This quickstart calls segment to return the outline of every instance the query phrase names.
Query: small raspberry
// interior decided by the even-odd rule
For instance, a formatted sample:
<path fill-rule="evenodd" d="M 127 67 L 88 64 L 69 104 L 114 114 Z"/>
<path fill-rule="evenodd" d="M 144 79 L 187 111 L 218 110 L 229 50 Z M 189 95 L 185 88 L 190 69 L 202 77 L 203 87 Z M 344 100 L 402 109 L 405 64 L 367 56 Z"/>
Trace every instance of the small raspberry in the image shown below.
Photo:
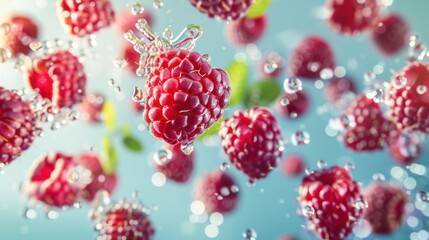
<path fill-rule="evenodd" d="M 403 133 L 399 131 L 395 131 L 395 132 L 391 137 L 389 141 L 389 151 L 390 155 L 396 163 L 400 164 L 405 165 L 409 164 L 413 162 L 420 156 L 422 147 L 420 142 L 416 138 L 418 137 L 407 133 Z"/>
<path fill-rule="evenodd" d="M 288 118 L 293 119 L 300 117 L 307 112 L 309 105 L 309 101 L 307 95 L 304 91 L 297 91 L 299 92 L 288 94 L 290 93 L 285 93 L 278 98 L 275 104 L 275 109 L 284 116 Z"/>
<path fill-rule="evenodd" d="M 354 81 L 351 78 L 347 77 L 339 78 L 335 77 L 328 81 L 326 86 L 324 89 L 324 91 L 326 99 L 332 103 L 335 103 L 342 99 L 344 94 L 352 93 L 356 95 L 357 91 Z"/>
<path fill-rule="evenodd" d="M 297 240 L 299 239 L 295 237 L 290 235 L 285 235 L 280 237 L 276 240 Z"/>
<path fill-rule="evenodd" d="M 233 21 L 238 19 L 244 16 L 251 5 L 253 0 L 233 0 L 235 1 L 227 0 L 190 0 L 188 1 L 202 13 L 207 15 L 211 18 L 221 19 L 225 21 Z"/>
<path fill-rule="evenodd" d="M 4 46 L 10 50 L 13 56 L 17 56 L 19 53 L 26 54 L 30 53 L 31 49 L 29 46 L 30 43 L 35 40 L 38 36 L 38 27 L 36 23 L 30 18 L 28 16 L 14 15 L 7 19 L 5 23 L 9 25 L 9 30 L 7 34 L 3 36 L 2 42 L 4 42 Z"/>
<path fill-rule="evenodd" d="M 157 165 L 157 170 L 164 174 L 167 178 L 173 181 L 180 183 L 184 183 L 188 181 L 191 175 L 193 170 L 195 154 L 194 151 L 189 155 L 186 155 L 181 149 L 181 145 L 179 144 L 174 145 L 174 146 L 166 144 L 164 149 L 171 152 L 171 159 L 166 164 L 162 165 Z"/>
<path fill-rule="evenodd" d="M 0 164 L 8 164 L 10 163 L 22 154 L 22 152 L 28 149 L 34 141 L 36 134 L 39 130 L 36 125 L 36 119 L 30 107 L 29 103 L 23 101 L 19 95 L 1 87 L 0 88 Z"/>
<path fill-rule="evenodd" d="M 131 100 L 130 103 L 130 107 L 132 111 L 132 112 L 137 113 L 142 113 L 144 111 L 144 107 L 143 103 L 134 101 L 135 100 Z"/>
<path fill-rule="evenodd" d="M 86 95 L 84 99 L 80 105 L 80 111 L 82 115 L 83 119 L 94 123 L 98 123 L 101 122 L 101 115 L 105 99 L 103 95 L 96 93 L 91 93 Z"/>
<path fill-rule="evenodd" d="M 61 22 L 66 31 L 72 35 L 76 36 L 81 37 L 92 34 L 100 30 L 109 26 L 113 23 L 115 18 L 115 14 L 110 0 L 88 0 L 82 1 L 58 0 L 57 5 L 57 12 Z"/>
<path fill-rule="evenodd" d="M 129 9 L 125 9 L 119 12 L 116 18 L 116 26 L 119 32 L 122 34 L 129 30 L 135 30 L 136 28 L 135 26 L 138 20 L 143 19 L 145 19 L 149 26 L 152 26 L 154 18 L 151 12 L 146 8 L 145 7 L 143 12 L 144 13 L 133 15 Z"/>
<path fill-rule="evenodd" d="M 321 38 L 317 36 L 309 36 L 300 43 L 293 51 L 289 60 L 289 73 L 294 76 L 299 77 L 310 79 L 320 79 L 320 72 L 324 69 L 329 69 L 333 70 L 335 66 L 334 58 L 334 54 L 328 42 Z"/>
<path fill-rule="evenodd" d="M 305 166 L 305 162 L 303 158 L 299 155 L 289 155 L 291 156 L 287 156 L 282 163 L 281 170 L 282 173 L 286 176 L 297 176 L 302 174 L 304 170 Z"/>
<path fill-rule="evenodd" d="M 309 175 L 303 178 L 302 184 L 299 189 L 299 196 L 298 200 L 303 210 L 304 214 L 308 217 L 309 225 L 309 229 L 311 229 L 318 235 L 320 239 L 339 240 L 347 239 L 347 236 L 350 235 L 354 225 L 363 214 L 363 208 L 362 204 L 363 200 L 360 189 L 359 184 L 353 180 L 349 172 L 344 168 L 337 166 L 331 167 L 316 171 Z"/>
<path fill-rule="evenodd" d="M 230 23 L 226 25 L 225 30 L 225 34 L 228 41 L 235 45 L 239 46 L 243 46 L 248 44 L 257 42 L 261 38 L 265 32 L 267 24 L 267 21 L 265 15 L 256 18 L 252 18 L 244 17 Z"/>
<path fill-rule="evenodd" d="M 391 14 L 377 21 L 371 30 L 371 36 L 373 41 L 376 46 L 383 54 L 388 55 L 392 55 L 397 53 L 403 49 L 408 43 L 410 30 L 408 25 L 404 19 L 400 16 L 396 14 Z"/>
<path fill-rule="evenodd" d="M 405 206 L 408 201 L 407 194 L 400 187 L 390 184 L 384 184 L 377 182 L 373 183 L 364 190 L 364 196 L 369 206 L 364 210 L 364 218 L 371 224 L 373 233 L 380 234 L 389 234 L 396 230 L 400 226 L 405 213 Z"/>
<path fill-rule="evenodd" d="M 259 72 L 263 78 L 277 78 L 283 73 L 285 66 L 285 60 L 276 52 L 271 52 L 262 58 L 262 59 L 259 64 Z"/>
<path fill-rule="evenodd" d="M 36 57 L 32 59 L 31 64 L 27 65 L 26 80 L 30 87 L 38 90 L 40 94 L 43 98 L 50 99 L 55 106 L 60 107 L 70 107 L 77 103 L 81 102 L 85 94 L 86 76 L 83 67 L 78 58 L 68 51 L 57 51 L 45 57 Z"/>
<path fill-rule="evenodd" d="M 283 144 L 283 139 L 280 132 L 280 129 L 275 118 L 272 114 L 269 109 L 261 107 L 253 107 L 244 112 L 236 111 L 232 117 L 225 119 L 222 123 L 220 133 L 223 148 L 230 160 L 238 169 L 246 174 L 250 179 L 256 179 L 265 178 L 277 165 L 278 160 L 281 156 L 284 149 Z"/>
<path fill-rule="evenodd" d="M 222 116 L 224 109 L 229 101 L 230 93 L 229 78 L 226 72 L 221 69 L 215 69 L 211 67 L 209 63 L 205 62 L 199 53 L 182 50 L 172 50 L 162 53 L 154 59 L 153 70 L 146 82 L 146 89 L 147 98 L 145 104 L 145 109 L 143 115 L 145 120 L 150 126 L 151 133 L 156 137 L 162 139 L 166 142 L 172 145 L 179 143 L 183 145 L 191 144 L 197 136 L 201 134 Z"/>
<path fill-rule="evenodd" d="M 327 22 L 331 29 L 336 32 L 345 35 L 352 35 L 361 32 L 370 26 L 374 20 L 378 17 L 380 5 L 378 0 L 367 0 L 363 1 L 359 0 L 346 0 L 342 1 L 334 0 L 327 0 L 327 7 L 329 11 L 329 15 L 327 19 Z"/>
<path fill-rule="evenodd" d="M 120 53 L 123 59 L 126 60 L 127 64 L 126 69 L 129 70 L 130 73 L 135 74 L 136 74 L 136 70 L 138 69 L 139 65 L 140 58 L 140 54 L 136 51 L 135 50 L 133 45 L 128 42 L 125 42 L 123 45 Z"/>
<path fill-rule="evenodd" d="M 209 213 L 218 212 L 222 214 L 232 212 L 236 207 L 238 203 L 239 199 L 239 195 L 238 188 L 233 178 L 225 172 L 219 170 L 215 170 L 205 175 L 200 179 L 198 180 L 194 190 L 195 199 L 203 202 L 205 206 L 205 211 Z"/>

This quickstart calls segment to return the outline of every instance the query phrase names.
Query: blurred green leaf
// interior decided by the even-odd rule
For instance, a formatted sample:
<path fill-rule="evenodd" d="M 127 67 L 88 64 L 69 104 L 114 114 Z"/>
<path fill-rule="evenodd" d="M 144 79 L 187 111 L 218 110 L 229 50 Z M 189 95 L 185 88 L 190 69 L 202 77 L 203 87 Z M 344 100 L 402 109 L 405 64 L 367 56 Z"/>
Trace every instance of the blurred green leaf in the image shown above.
<path fill-rule="evenodd" d="M 243 99 L 246 87 L 248 75 L 248 70 L 247 65 L 245 61 L 238 60 L 233 62 L 228 66 L 227 66 L 226 70 L 229 75 L 230 78 L 231 94 L 229 106 L 235 105 L 243 101 Z"/>
<path fill-rule="evenodd" d="M 217 135 L 219 131 L 221 124 L 224 118 L 222 117 L 219 119 L 209 128 L 202 134 L 197 138 L 200 140 L 201 140 L 205 138 L 210 136 Z"/>
<path fill-rule="evenodd" d="M 252 18 L 256 18 L 262 16 L 266 11 L 271 2 L 271 0 L 255 0 L 255 1 L 250 7 L 247 13 L 247 17 Z"/>
<path fill-rule="evenodd" d="M 281 94 L 281 86 L 273 79 L 262 79 L 264 80 L 259 80 L 254 83 L 250 85 L 246 93 L 244 101 L 244 105 L 247 107 L 258 106 L 267 106 L 274 102 Z"/>
<path fill-rule="evenodd" d="M 141 152 L 143 148 L 142 145 L 138 139 L 131 135 L 127 135 L 129 136 L 124 136 L 123 141 L 124 146 L 131 151 L 136 152 Z"/>
<path fill-rule="evenodd" d="M 108 174 L 112 174 L 116 172 L 116 170 L 118 162 L 118 158 L 117 151 L 109 137 L 103 137 L 102 139 L 101 146 L 102 150 L 101 155 L 101 166 L 103 170 L 104 173 Z"/>
<path fill-rule="evenodd" d="M 110 101 L 106 100 L 103 105 L 102 111 L 104 118 L 104 123 L 111 132 L 112 132 L 115 130 L 116 120 L 116 109 L 114 104 Z"/>
<path fill-rule="evenodd" d="M 133 135 L 132 134 L 131 128 L 129 124 L 124 124 L 121 128 L 121 133 L 123 137 L 129 136 Z"/>

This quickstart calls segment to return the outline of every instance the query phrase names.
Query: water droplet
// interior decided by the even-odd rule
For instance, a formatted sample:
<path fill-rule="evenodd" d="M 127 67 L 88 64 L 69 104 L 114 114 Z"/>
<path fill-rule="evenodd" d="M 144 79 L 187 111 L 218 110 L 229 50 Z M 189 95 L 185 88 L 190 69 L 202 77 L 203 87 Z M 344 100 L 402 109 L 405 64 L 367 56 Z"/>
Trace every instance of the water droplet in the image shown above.
<path fill-rule="evenodd" d="M 327 167 L 327 163 L 323 160 L 319 160 L 317 163 L 317 165 L 319 169 L 323 169 Z"/>
<path fill-rule="evenodd" d="M 108 80 L 108 84 L 111 86 L 114 86 L 115 84 L 115 80 L 112 78 Z"/>
<path fill-rule="evenodd" d="M 292 144 L 295 146 L 305 145 L 310 143 L 310 136 L 307 132 L 303 131 L 298 131 L 293 134 L 292 133 L 291 140 Z"/>
<path fill-rule="evenodd" d="M 135 85 L 132 96 L 133 101 L 140 103 L 144 101 L 144 92 L 140 87 L 136 86 Z"/>
<path fill-rule="evenodd" d="M 269 59 L 264 65 L 264 72 L 268 74 L 271 74 L 279 67 L 276 61 L 272 59 Z"/>
<path fill-rule="evenodd" d="M 229 170 L 230 166 L 230 164 L 226 162 L 222 162 L 224 163 L 221 163 L 220 168 L 220 170 L 225 171 Z"/>
<path fill-rule="evenodd" d="M 401 76 L 396 76 L 395 78 L 394 76 L 393 86 L 394 88 L 399 89 L 403 88 L 406 84 L 407 83 L 407 79 L 405 77 Z"/>
<path fill-rule="evenodd" d="M 248 180 L 247 185 L 251 187 L 255 186 L 256 184 L 256 183 L 255 179 L 252 179 L 252 178 Z"/>
<path fill-rule="evenodd" d="M 173 38 L 173 32 L 171 28 L 165 28 L 163 32 L 163 37 L 169 40 L 172 40 Z"/>
<path fill-rule="evenodd" d="M 143 13 L 144 12 L 144 8 L 141 3 L 135 2 L 137 3 L 134 3 L 131 9 L 131 13 L 134 15 L 138 15 Z"/>
<path fill-rule="evenodd" d="M 334 74 L 333 70 L 329 68 L 325 68 L 321 70 L 320 73 L 320 78 L 323 80 L 328 80 L 332 78 Z"/>
<path fill-rule="evenodd" d="M 76 111 L 72 110 L 68 115 L 68 119 L 71 121 L 75 121 L 79 119 L 79 113 Z"/>
<path fill-rule="evenodd" d="M 31 49 L 31 50 L 36 52 L 37 51 L 41 50 L 43 47 L 43 43 L 39 41 L 34 41 L 30 43 L 29 46 Z"/>
<path fill-rule="evenodd" d="M 91 171 L 81 165 L 78 165 L 69 170 L 69 171 L 67 175 L 67 181 L 71 184 L 81 189 L 85 188 L 92 180 L 92 175 Z"/>
<path fill-rule="evenodd" d="M 25 210 L 24 208 L 24 217 L 27 219 L 32 220 L 36 219 L 38 214 L 37 213 L 35 209 L 30 208 L 26 208 Z"/>
<path fill-rule="evenodd" d="M 123 68 L 127 66 L 128 64 L 126 60 L 123 58 L 119 57 L 115 59 L 114 62 L 115 67 L 119 68 Z"/>
<path fill-rule="evenodd" d="M 355 169 L 355 167 L 352 163 L 348 162 L 345 164 L 345 169 L 350 172 Z"/>
<path fill-rule="evenodd" d="M 290 104 L 290 102 L 288 98 L 282 98 L 280 101 L 280 105 L 282 106 L 286 106 Z"/>
<path fill-rule="evenodd" d="M 115 89 L 116 94 L 117 93 L 121 93 L 121 87 L 120 86 L 116 86 Z"/>
<path fill-rule="evenodd" d="M 194 148 L 194 144 L 192 143 L 185 145 L 181 145 L 181 149 L 184 154 L 189 155 L 193 152 Z"/>
<path fill-rule="evenodd" d="M 426 93 L 427 91 L 427 86 L 425 85 L 418 85 L 416 88 L 417 93 L 421 95 Z"/>
<path fill-rule="evenodd" d="M 305 173 L 306 175 L 310 175 L 314 172 L 309 169 L 310 168 L 305 168 Z"/>
<path fill-rule="evenodd" d="M 231 188 L 231 192 L 234 193 L 240 192 L 239 191 L 239 187 L 235 185 L 232 185 Z"/>
<path fill-rule="evenodd" d="M 154 152 L 153 158 L 156 164 L 160 165 L 164 165 L 171 161 L 173 156 L 171 151 L 167 149 L 160 149 L 160 150 L 155 153 Z"/>
<path fill-rule="evenodd" d="M 10 32 L 11 28 L 10 24 L 8 23 L 2 23 L 0 26 L 0 36 L 5 36 Z"/>
<path fill-rule="evenodd" d="M 331 119 L 329 122 L 329 124 L 332 129 L 340 131 L 344 131 L 346 129 L 353 128 L 356 126 L 356 122 L 354 116 L 350 114 L 345 114 L 338 117 L 339 118 Z"/>
<path fill-rule="evenodd" d="M 0 175 L 4 175 L 5 174 L 5 170 L 4 170 L 6 166 L 6 164 L 4 163 L 0 163 Z"/>
<path fill-rule="evenodd" d="M 371 85 L 374 81 L 376 78 L 376 74 L 373 72 L 365 72 L 364 75 L 364 80 L 367 85 Z"/>
<path fill-rule="evenodd" d="M 242 233 L 242 237 L 247 240 L 256 240 L 257 238 L 257 233 L 254 229 L 250 228 L 247 229 Z"/>
<path fill-rule="evenodd" d="M 417 200 L 421 202 L 429 202 L 429 193 L 424 191 L 419 191 L 421 192 L 417 193 Z"/>
<path fill-rule="evenodd" d="M 289 77 L 291 78 L 287 78 L 284 80 L 283 87 L 286 92 L 287 93 L 291 93 L 289 94 L 295 93 L 301 90 L 302 90 L 302 83 L 300 79 L 293 77 Z"/>
<path fill-rule="evenodd" d="M 208 62 L 206 63 L 210 63 L 211 59 L 211 56 L 208 54 L 203 54 L 201 57 L 203 61 Z"/>
<path fill-rule="evenodd" d="M 5 48 L 0 48 L 0 63 L 3 63 L 10 59 L 12 56 L 12 54 L 9 49 Z"/>
<path fill-rule="evenodd" d="M 372 177 L 374 181 L 383 181 L 385 180 L 385 176 L 383 174 L 379 173 L 374 173 Z"/>
<path fill-rule="evenodd" d="M 315 211 L 313 207 L 309 205 L 304 206 L 302 209 L 302 213 L 305 215 L 303 216 L 310 217 L 311 217 L 315 215 Z"/>
<path fill-rule="evenodd" d="M 357 199 L 354 204 L 354 207 L 357 209 L 364 209 L 368 208 L 368 203 L 365 201 L 361 199 Z"/>
<path fill-rule="evenodd" d="M 155 9 L 158 9 L 163 7 L 163 3 L 162 0 L 154 0 L 153 5 Z"/>
<path fill-rule="evenodd" d="M 82 208 L 82 203 L 80 202 L 75 202 L 74 204 L 73 202 L 73 207 L 77 209 L 78 209 Z"/>
<path fill-rule="evenodd" d="M 59 215 L 58 212 L 52 209 L 49 209 L 47 212 L 47 218 L 51 220 L 53 220 L 58 219 Z"/>

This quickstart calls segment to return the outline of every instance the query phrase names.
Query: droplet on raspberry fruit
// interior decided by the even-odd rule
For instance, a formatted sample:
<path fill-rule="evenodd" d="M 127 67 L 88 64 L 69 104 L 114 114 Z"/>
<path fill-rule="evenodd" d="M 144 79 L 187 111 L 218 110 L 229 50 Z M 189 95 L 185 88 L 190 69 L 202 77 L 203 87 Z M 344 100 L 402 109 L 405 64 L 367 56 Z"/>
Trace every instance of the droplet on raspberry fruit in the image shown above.
<path fill-rule="evenodd" d="M 291 119 L 295 119 L 300 117 L 307 112 L 309 105 L 309 100 L 306 93 L 303 91 L 298 91 L 298 92 L 290 94 L 286 93 L 280 96 L 277 100 L 275 104 L 275 109 L 280 113 L 287 118 Z"/>
<path fill-rule="evenodd" d="M 26 54 L 30 53 L 31 49 L 29 44 L 38 38 L 38 26 L 29 16 L 17 15 L 13 15 L 6 20 L 3 24 L 7 24 L 8 28 L 6 32 L 0 37 L 0 46 L 5 47 L 10 51 L 13 56 L 17 56 L 19 53 Z"/>
<path fill-rule="evenodd" d="M 257 42 L 263 35 L 266 31 L 267 21 L 265 15 L 256 18 L 252 18 L 244 17 L 230 23 L 226 25 L 225 30 L 225 34 L 228 41 L 235 45 L 240 46 L 244 46 L 248 44 Z"/>
<path fill-rule="evenodd" d="M 262 59 L 259 63 L 259 73 L 262 77 L 267 78 L 277 78 L 283 73 L 285 66 L 285 60 L 281 57 L 279 53 L 275 52 L 271 52 L 262 58 Z"/>

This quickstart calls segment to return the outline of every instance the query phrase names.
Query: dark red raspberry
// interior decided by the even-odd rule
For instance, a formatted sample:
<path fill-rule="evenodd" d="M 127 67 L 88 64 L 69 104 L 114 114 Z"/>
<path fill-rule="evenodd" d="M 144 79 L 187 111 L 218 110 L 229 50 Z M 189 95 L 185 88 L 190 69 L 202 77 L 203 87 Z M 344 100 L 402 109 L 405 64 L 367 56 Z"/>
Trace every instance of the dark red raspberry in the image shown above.
<path fill-rule="evenodd" d="M 371 30 L 371 36 L 373 41 L 376 46 L 383 54 L 388 55 L 392 55 L 397 53 L 403 49 L 407 44 L 409 40 L 409 35 L 410 31 L 407 23 L 402 17 L 398 15 L 393 13 L 377 21 L 374 25 Z"/>
<path fill-rule="evenodd" d="M 81 1 L 59 0 L 57 4 L 57 12 L 61 22 L 64 27 L 66 32 L 76 36 L 81 37 L 92 34 L 100 30 L 109 26 L 113 23 L 115 18 L 115 14 L 110 0 L 87 0 Z"/>
<path fill-rule="evenodd" d="M 171 159 L 166 164 L 162 165 L 157 164 L 157 170 L 164 174 L 167 178 L 173 181 L 180 183 L 184 183 L 188 181 L 191 175 L 193 170 L 195 154 L 194 151 L 189 155 L 186 155 L 181 149 L 181 145 L 179 144 L 174 145 L 174 146 L 166 144 L 164 147 L 164 149 L 171 152 Z"/>
<path fill-rule="evenodd" d="M 131 9 L 125 9 L 119 12 L 116 18 L 116 24 L 117 28 L 121 34 L 122 34 L 129 30 L 135 30 L 136 28 L 135 26 L 138 20 L 143 19 L 145 19 L 149 26 L 152 26 L 154 18 L 153 17 L 152 13 L 146 8 L 145 7 L 143 13 L 134 15 L 130 10 Z"/>
<path fill-rule="evenodd" d="M 34 57 L 29 65 L 27 65 L 26 80 L 30 87 L 38 90 L 40 94 L 43 98 L 50 99 L 55 106 L 60 107 L 70 107 L 77 103 L 81 102 L 85 95 L 86 77 L 83 67 L 78 58 L 68 51 L 58 51 L 45 57 Z"/>
<path fill-rule="evenodd" d="M 243 46 L 248 44 L 257 42 L 261 38 L 265 32 L 267 24 L 267 21 L 265 15 L 256 18 L 252 18 L 244 17 L 230 23 L 226 25 L 225 32 L 228 41 L 235 45 L 239 46 Z"/>
<path fill-rule="evenodd" d="M 239 190 L 233 178 L 225 172 L 219 170 L 215 170 L 205 175 L 198 180 L 194 190 L 195 195 L 195 199 L 203 202 L 205 206 L 205 211 L 209 213 L 218 212 L 223 214 L 231 212 L 235 209 L 238 203 L 239 199 Z"/>
<path fill-rule="evenodd" d="M 145 104 L 144 119 L 150 126 L 151 131 L 154 136 L 162 139 L 166 142 L 172 145 L 179 143 L 185 146 L 192 143 L 197 136 L 201 134 L 222 116 L 224 109 L 229 101 L 230 93 L 229 78 L 226 72 L 221 69 L 212 68 L 197 52 L 191 52 L 184 50 L 170 50 L 161 54 L 154 59 L 153 70 L 146 81 L 147 97 Z"/>
<path fill-rule="evenodd" d="M 226 119 L 221 123 L 220 135 L 222 139 L 222 145 L 225 152 L 228 156 L 230 160 L 239 170 L 243 172 L 251 179 L 256 179 L 265 178 L 277 165 L 278 160 L 281 156 L 284 149 L 283 142 L 279 127 L 275 118 L 269 109 L 262 107 L 253 107 L 244 112 L 236 111 L 233 116 Z"/>
<path fill-rule="evenodd" d="M 297 176 L 302 174 L 304 170 L 305 166 L 305 162 L 303 158 L 299 155 L 289 155 L 291 156 L 287 156 L 283 161 L 281 167 L 281 172 L 286 176 Z"/>
<path fill-rule="evenodd" d="M 392 86 L 388 93 L 388 114 L 400 130 L 415 131 L 420 131 L 425 133 L 429 133 L 429 94 L 427 82 L 429 78 L 429 71 L 428 67 L 418 62 L 409 65 L 395 74 L 393 77 L 391 82 Z"/>
<path fill-rule="evenodd" d="M 364 197 L 368 204 L 368 206 L 364 212 L 364 218 L 371 224 L 373 233 L 378 234 L 389 234 L 396 230 L 400 226 L 405 213 L 405 206 L 408 201 L 407 194 L 400 187 L 390 184 L 385 184 L 378 182 L 373 183 L 364 190 Z"/>
<path fill-rule="evenodd" d="M 372 99 L 368 99 L 365 95 L 359 95 L 350 104 L 345 111 L 345 115 L 352 119 L 352 123 L 345 130 L 343 136 L 343 140 L 348 149 L 355 151 L 371 151 L 383 149 L 389 139 L 391 132 L 395 130 L 396 128 L 392 122 L 384 117 L 379 104 Z"/>
<path fill-rule="evenodd" d="M 353 229 L 354 225 L 363 214 L 364 207 L 364 203 L 359 184 L 353 180 L 349 172 L 342 167 L 336 166 L 316 171 L 309 175 L 303 178 L 302 184 L 299 189 L 299 196 L 298 200 L 309 222 L 309 229 L 311 229 L 318 235 L 320 239 L 339 240 L 347 239 Z"/>
<path fill-rule="evenodd" d="M 422 147 L 416 136 L 411 135 L 407 133 L 403 133 L 397 130 L 391 137 L 389 144 L 389 151 L 390 155 L 396 163 L 400 164 L 405 165 L 409 164 L 415 161 L 420 155 Z"/>
<path fill-rule="evenodd" d="M 2 38 L 5 47 L 9 49 L 14 57 L 19 53 L 26 54 L 30 53 L 31 49 L 29 46 L 30 43 L 35 40 L 38 36 L 38 27 L 36 23 L 30 18 L 28 16 L 14 15 L 7 19 L 5 23 L 9 25 L 9 32 L 5 35 Z"/>
<path fill-rule="evenodd" d="M 251 5 L 253 0 L 233 0 L 235 1 L 227 0 L 189 0 L 190 3 L 195 7 L 202 13 L 207 14 L 210 18 L 214 18 L 221 19 L 227 21 L 232 21 L 240 18 L 244 16 Z"/>
<path fill-rule="evenodd" d="M 0 164 L 9 164 L 18 157 L 31 146 L 36 136 L 37 131 L 40 131 L 36 125 L 36 119 L 30 107 L 29 103 L 25 102 L 15 93 L 1 87 L 0 88 Z"/>
<path fill-rule="evenodd" d="M 80 196 L 84 198 L 85 200 L 89 201 L 93 201 L 98 191 L 106 190 L 111 195 L 115 189 L 117 185 L 117 177 L 116 173 L 106 174 L 103 170 L 101 166 L 100 160 L 97 154 L 93 153 L 85 153 L 80 155 L 75 158 L 77 164 L 82 166 L 87 169 L 91 172 L 91 181 L 85 188 L 80 191 Z"/>
<path fill-rule="evenodd" d="M 357 91 L 354 81 L 351 78 L 347 77 L 339 78 L 335 77 L 330 80 L 327 83 L 324 89 L 324 91 L 326 99 L 332 103 L 336 103 L 337 101 L 341 100 L 344 94 L 352 93 L 356 95 Z"/>
<path fill-rule="evenodd" d="M 338 33 L 345 35 L 352 35 L 361 32 L 370 26 L 374 20 L 378 17 L 380 5 L 378 0 L 364 0 L 366 1 L 358 0 L 327 0 L 327 7 L 329 11 L 329 15 L 327 19 L 328 24 L 332 30 Z"/>
<path fill-rule="evenodd" d="M 277 78 L 283 73 L 285 66 L 285 60 L 276 52 L 270 52 L 270 53 L 263 57 L 259 64 L 259 72 L 263 78 Z M 273 68 L 273 63 L 276 67 Z"/>
<path fill-rule="evenodd" d="M 309 105 L 309 101 L 307 96 L 304 91 L 299 91 L 295 93 L 285 93 L 278 98 L 275 104 L 275 109 L 284 116 L 288 118 L 292 119 L 300 117 L 307 112 Z"/>
<path fill-rule="evenodd" d="M 144 107 L 143 103 L 138 102 L 131 100 L 130 103 L 131 110 L 135 113 L 142 113 L 144 111 Z"/>
<path fill-rule="evenodd" d="M 136 74 L 136 70 L 138 69 L 139 65 L 140 58 L 140 54 L 136 51 L 135 50 L 133 45 L 128 42 L 125 42 L 122 47 L 121 54 L 122 58 L 127 61 L 127 64 L 126 69 L 129 70 L 130 73 L 135 74 Z"/>
<path fill-rule="evenodd" d="M 70 206 L 78 200 L 79 192 L 79 188 L 70 181 L 70 175 L 76 165 L 71 156 L 53 152 L 39 158 L 34 164 L 27 180 L 23 185 L 24 192 L 32 199 L 40 201 L 51 207 L 59 207 Z"/>
<path fill-rule="evenodd" d="M 289 73 L 294 76 L 299 77 L 310 79 L 320 79 L 320 72 L 324 69 L 329 69 L 333 70 L 335 66 L 334 58 L 334 54 L 328 42 L 321 38 L 317 36 L 309 36 L 300 43 L 293 51 L 289 60 Z"/>
<path fill-rule="evenodd" d="M 101 115 L 105 99 L 103 95 L 96 93 L 91 93 L 86 95 L 83 101 L 80 105 L 80 110 L 82 117 L 86 120 L 94 123 L 98 123 L 102 121 Z"/>

